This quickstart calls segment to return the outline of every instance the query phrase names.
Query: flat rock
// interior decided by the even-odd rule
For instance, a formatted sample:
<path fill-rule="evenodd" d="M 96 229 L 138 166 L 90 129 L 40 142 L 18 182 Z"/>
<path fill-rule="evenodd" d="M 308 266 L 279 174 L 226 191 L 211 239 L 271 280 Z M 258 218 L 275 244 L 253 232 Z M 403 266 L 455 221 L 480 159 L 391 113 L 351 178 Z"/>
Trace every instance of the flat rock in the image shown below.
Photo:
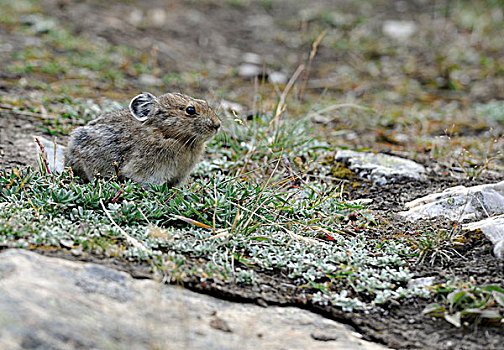
<path fill-rule="evenodd" d="M 382 185 L 406 179 L 419 180 L 425 180 L 425 169 L 422 165 L 410 160 L 394 156 L 379 153 L 363 152 L 357 152 L 349 150 L 343 150 L 336 152 L 335 161 L 343 163 L 351 170 L 360 176 L 369 179 L 375 184 Z"/>
<path fill-rule="evenodd" d="M 453 220 L 468 220 L 475 221 L 496 215 L 504 214 L 504 181 L 493 184 L 487 184 L 470 187 L 461 186 L 457 186 L 447 189 L 442 192 L 431 194 L 414 200 L 404 205 L 410 210 L 399 213 L 412 220 L 416 220 L 424 218 L 433 218 L 441 216 Z"/>
<path fill-rule="evenodd" d="M 398 213 L 411 220 L 417 220 L 427 218 L 444 217 L 456 221 L 472 221 L 471 223 L 463 225 L 462 228 L 470 231 L 481 230 L 494 245 L 494 254 L 499 259 L 504 259 L 504 181 L 493 184 L 487 184 L 469 187 L 459 186 L 449 188 L 442 192 L 428 195 L 405 204 L 410 210 Z"/>
<path fill-rule="evenodd" d="M 192 292 L 179 287 L 161 284 L 152 280 L 136 280 L 129 275 L 97 264 L 77 262 L 43 256 L 29 251 L 12 249 L 0 253 L 0 276 L 1 282 L 0 305 L 0 349 L 74 349 L 78 348 L 97 349 L 339 349 L 385 349 L 381 345 L 365 342 L 360 336 L 343 325 L 308 311 L 290 307 L 262 307 L 252 304 L 235 303 Z"/>

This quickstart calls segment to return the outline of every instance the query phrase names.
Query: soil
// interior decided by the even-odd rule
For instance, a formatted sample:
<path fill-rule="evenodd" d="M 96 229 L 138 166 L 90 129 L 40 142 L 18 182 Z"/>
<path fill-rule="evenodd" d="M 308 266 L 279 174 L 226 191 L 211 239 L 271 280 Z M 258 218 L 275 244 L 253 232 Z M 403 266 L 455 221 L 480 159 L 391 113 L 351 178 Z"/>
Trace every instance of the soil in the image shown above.
<path fill-rule="evenodd" d="M 107 42 L 132 46 L 150 52 L 153 46 L 158 47 L 157 64 L 163 72 L 181 73 L 189 71 L 204 71 L 207 77 L 195 82 L 177 81 L 170 89 L 212 98 L 227 92 L 226 97 L 244 104 L 251 111 L 253 107 L 251 101 L 256 90 L 253 80 L 238 76 L 232 72 L 243 63 L 245 54 L 252 52 L 264 57 L 270 70 L 290 75 L 310 52 L 311 40 L 302 41 L 300 31 L 312 22 L 299 20 L 300 12 L 308 7 L 372 17 L 372 20 L 430 18 L 438 1 L 374 1 L 368 6 L 352 1 L 315 0 L 309 1 L 205 1 L 96 1 L 48 0 L 39 2 L 43 13 L 54 18 L 76 35 Z M 369 313 L 345 313 L 335 308 L 315 306 L 308 300 L 300 299 L 289 278 L 267 271 L 256 271 L 259 281 L 256 288 L 213 281 L 187 280 L 182 282 L 187 288 L 240 302 L 255 302 L 260 304 L 293 305 L 314 311 L 352 326 L 367 339 L 385 344 L 393 348 L 468 349 L 499 349 L 504 341 L 502 327 L 485 326 L 456 328 L 441 319 L 423 316 L 422 311 L 427 302 L 419 299 L 384 306 Z M 450 165 L 429 157 L 429 152 L 409 143 L 395 143 L 385 136 L 396 135 L 395 128 L 386 126 L 380 135 L 373 127 L 356 130 L 359 139 L 330 138 L 331 143 L 404 154 L 421 162 L 431 170 L 426 182 L 403 182 L 378 187 L 360 179 L 358 187 L 347 188 L 350 198 L 374 198 L 371 208 L 383 221 L 388 221 L 391 229 L 383 235 L 392 235 L 409 224 L 397 215 L 408 201 L 458 184 L 473 185 L 503 180 L 504 176 L 495 172 L 486 173 L 474 180 L 454 171 Z M 465 244 L 458 251 L 463 257 L 441 265 L 416 265 L 412 261 L 411 268 L 418 277 L 434 276 L 437 282 L 445 281 L 447 277 L 474 278 L 477 283 L 503 285 L 504 265 L 493 257 L 491 244 L 486 238 L 467 236 Z M 362 52 L 337 52 L 323 45 L 319 50 L 311 68 L 306 99 L 329 92 L 339 97 L 352 90 L 359 101 L 370 101 L 381 90 L 393 90 L 381 77 L 365 76 L 354 86 L 344 81 L 317 88 L 331 67 L 347 65 L 354 59 L 364 65 L 366 60 L 375 60 L 382 55 L 379 47 Z M 30 135 L 43 133 L 44 122 L 26 110 L 22 113 L 3 108 L 0 112 L 0 167 L 4 169 L 33 165 L 34 146 Z M 426 98 L 447 103 L 458 101 L 461 108 L 476 101 L 484 101 L 504 97 L 504 91 L 498 78 L 485 81 L 486 95 L 482 95 L 476 90 L 451 91 L 429 86 L 431 53 L 418 46 L 418 66 L 412 74 L 424 87 L 419 95 L 405 95 L 400 102 L 404 107 Z M 26 75 L 0 69 L 0 92 L 3 97 L 22 97 L 28 100 L 39 92 L 18 82 Z M 11 52 L 0 51 L 0 59 L 6 63 L 14 61 L 13 53 L 28 46 L 20 33 L 0 25 L 1 39 L 12 46 Z M 120 91 L 108 92 L 106 87 L 93 89 L 95 98 L 106 96 L 132 96 L 143 87 L 136 76 L 125 74 L 126 83 Z M 138 278 L 148 277 L 147 268 L 91 256 L 87 259 L 128 271 Z M 140 24 L 132 23 L 135 8 L 146 16 L 154 9 L 164 8 L 162 24 L 144 18 Z M 35 72 L 28 76 L 51 84 L 58 79 Z M 427 128 L 427 134 L 434 135 L 445 127 L 442 121 Z M 321 126 L 322 133 L 345 125 L 344 121 Z M 484 132 L 469 124 L 466 135 L 478 137 Z M 417 225 L 438 225 L 445 228 L 453 223 L 430 222 Z M 60 252 L 44 251 L 45 254 L 71 256 Z M 63 134 L 58 137 L 64 144 L 67 136 Z M 58 48 L 50 48 L 56 56 Z"/>

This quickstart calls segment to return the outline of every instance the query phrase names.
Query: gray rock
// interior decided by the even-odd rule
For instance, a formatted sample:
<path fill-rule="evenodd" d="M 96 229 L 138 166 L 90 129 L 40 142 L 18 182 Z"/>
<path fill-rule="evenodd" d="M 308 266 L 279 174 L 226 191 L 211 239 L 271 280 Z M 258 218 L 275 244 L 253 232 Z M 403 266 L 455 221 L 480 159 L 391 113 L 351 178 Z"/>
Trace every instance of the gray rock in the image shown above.
<path fill-rule="evenodd" d="M 460 186 L 449 188 L 442 192 L 433 194 L 419 198 L 406 204 L 406 207 L 410 209 L 399 214 L 411 220 L 416 220 L 427 218 L 444 217 L 456 221 L 471 220 L 471 223 L 463 225 L 462 228 L 470 231 L 481 230 L 494 245 L 494 254 L 499 259 L 504 259 L 504 181 L 493 184 L 487 184 L 470 187 Z"/>
<path fill-rule="evenodd" d="M 441 216 L 453 220 L 468 220 L 475 221 L 496 215 L 504 214 L 504 181 L 493 184 L 487 184 L 470 187 L 460 186 L 449 188 L 442 192 L 431 194 L 417 199 L 404 205 L 410 210 L 399 213 L 412 220 L 416 220 L 424 218 L 433 218 Z"/>
<path fill-rule="evenodd" d="M 349 150 L 344 150 L 336 152 L 335 161 L 345 163 L 349 169 L 361 176 L 367 178 L 376 184 L 381 185 L 394 182 L 405 179 L 420 180 L 425 180 L 425 168 L 421 165 L 411 160 L 379 153 L 361 152 L 357 152 Z"/>
<path fill-rule="evenodd" d="M 154 349 L 318 349 L 384 349 L 383 346 L 361 340 L 359 335 L 340 324 L 304 310 L 291 307 L 261 307 L 251 304 L 234 303 L 195 293 L 179 287 L 160 284 L 152 280 L 138 280 L 125 273 L 91 263 L 73 262 L 61 259 L 42 256 L 30 251 L 18 250 L 10 250 L 0 253 L 0 349 L 36 348 L 41 349 Z"/>
<path fill-rule="evenodd" d="M 492 217 L 479 221 L 463 225 L 462 228 L 465 230 L 472 231 L 481 230 L 485 235 L 494 245 L 493 251 L 496 258 L 500 260 L 504 260 L 504 215 L 499 215 L 501 216 Z"/>

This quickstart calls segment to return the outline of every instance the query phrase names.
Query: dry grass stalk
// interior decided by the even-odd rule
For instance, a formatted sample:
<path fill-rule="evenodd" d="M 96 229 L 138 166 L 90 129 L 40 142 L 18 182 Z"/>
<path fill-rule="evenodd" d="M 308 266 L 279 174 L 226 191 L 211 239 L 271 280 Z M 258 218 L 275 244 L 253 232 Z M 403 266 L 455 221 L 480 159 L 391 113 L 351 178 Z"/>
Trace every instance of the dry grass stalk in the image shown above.
<path fill-rule="evenodd" d="M 303 83 L 300 90 L 299 95 L 300 100 L 304 97 L 307 81 L 309 77 L 310 72 L 312 63 L 315 56 L 317 52 L 319 46 L 322 40 L 325 36 L 327 34 L 327 30 L 322 31 L 319 35 L 314 42 L 313 42 L 311 51 L 309 57 L 307 68 L 304 75 Z"/>

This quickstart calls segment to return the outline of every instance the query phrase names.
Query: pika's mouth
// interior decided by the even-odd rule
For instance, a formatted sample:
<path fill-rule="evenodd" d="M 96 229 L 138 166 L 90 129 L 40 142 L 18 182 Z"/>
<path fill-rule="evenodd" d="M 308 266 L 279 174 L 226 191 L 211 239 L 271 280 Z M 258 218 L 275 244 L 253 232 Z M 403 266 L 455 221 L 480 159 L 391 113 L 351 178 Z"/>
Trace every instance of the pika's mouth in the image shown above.
<path fill-rule="evenodd" d="M 219 131 L 221 127 L 221 123 L 219 122 L 220 123 L 215 123 L 211 124 L 210 128 L 213 132 L 214 134 L 218 132 Z"/>
<path fill-rule="evenodd" d="M 212 136 L 218 133 L 221 127 L 221 125 L 219 124 L 211 124 L 207 125 L 207 135 Z"/>

